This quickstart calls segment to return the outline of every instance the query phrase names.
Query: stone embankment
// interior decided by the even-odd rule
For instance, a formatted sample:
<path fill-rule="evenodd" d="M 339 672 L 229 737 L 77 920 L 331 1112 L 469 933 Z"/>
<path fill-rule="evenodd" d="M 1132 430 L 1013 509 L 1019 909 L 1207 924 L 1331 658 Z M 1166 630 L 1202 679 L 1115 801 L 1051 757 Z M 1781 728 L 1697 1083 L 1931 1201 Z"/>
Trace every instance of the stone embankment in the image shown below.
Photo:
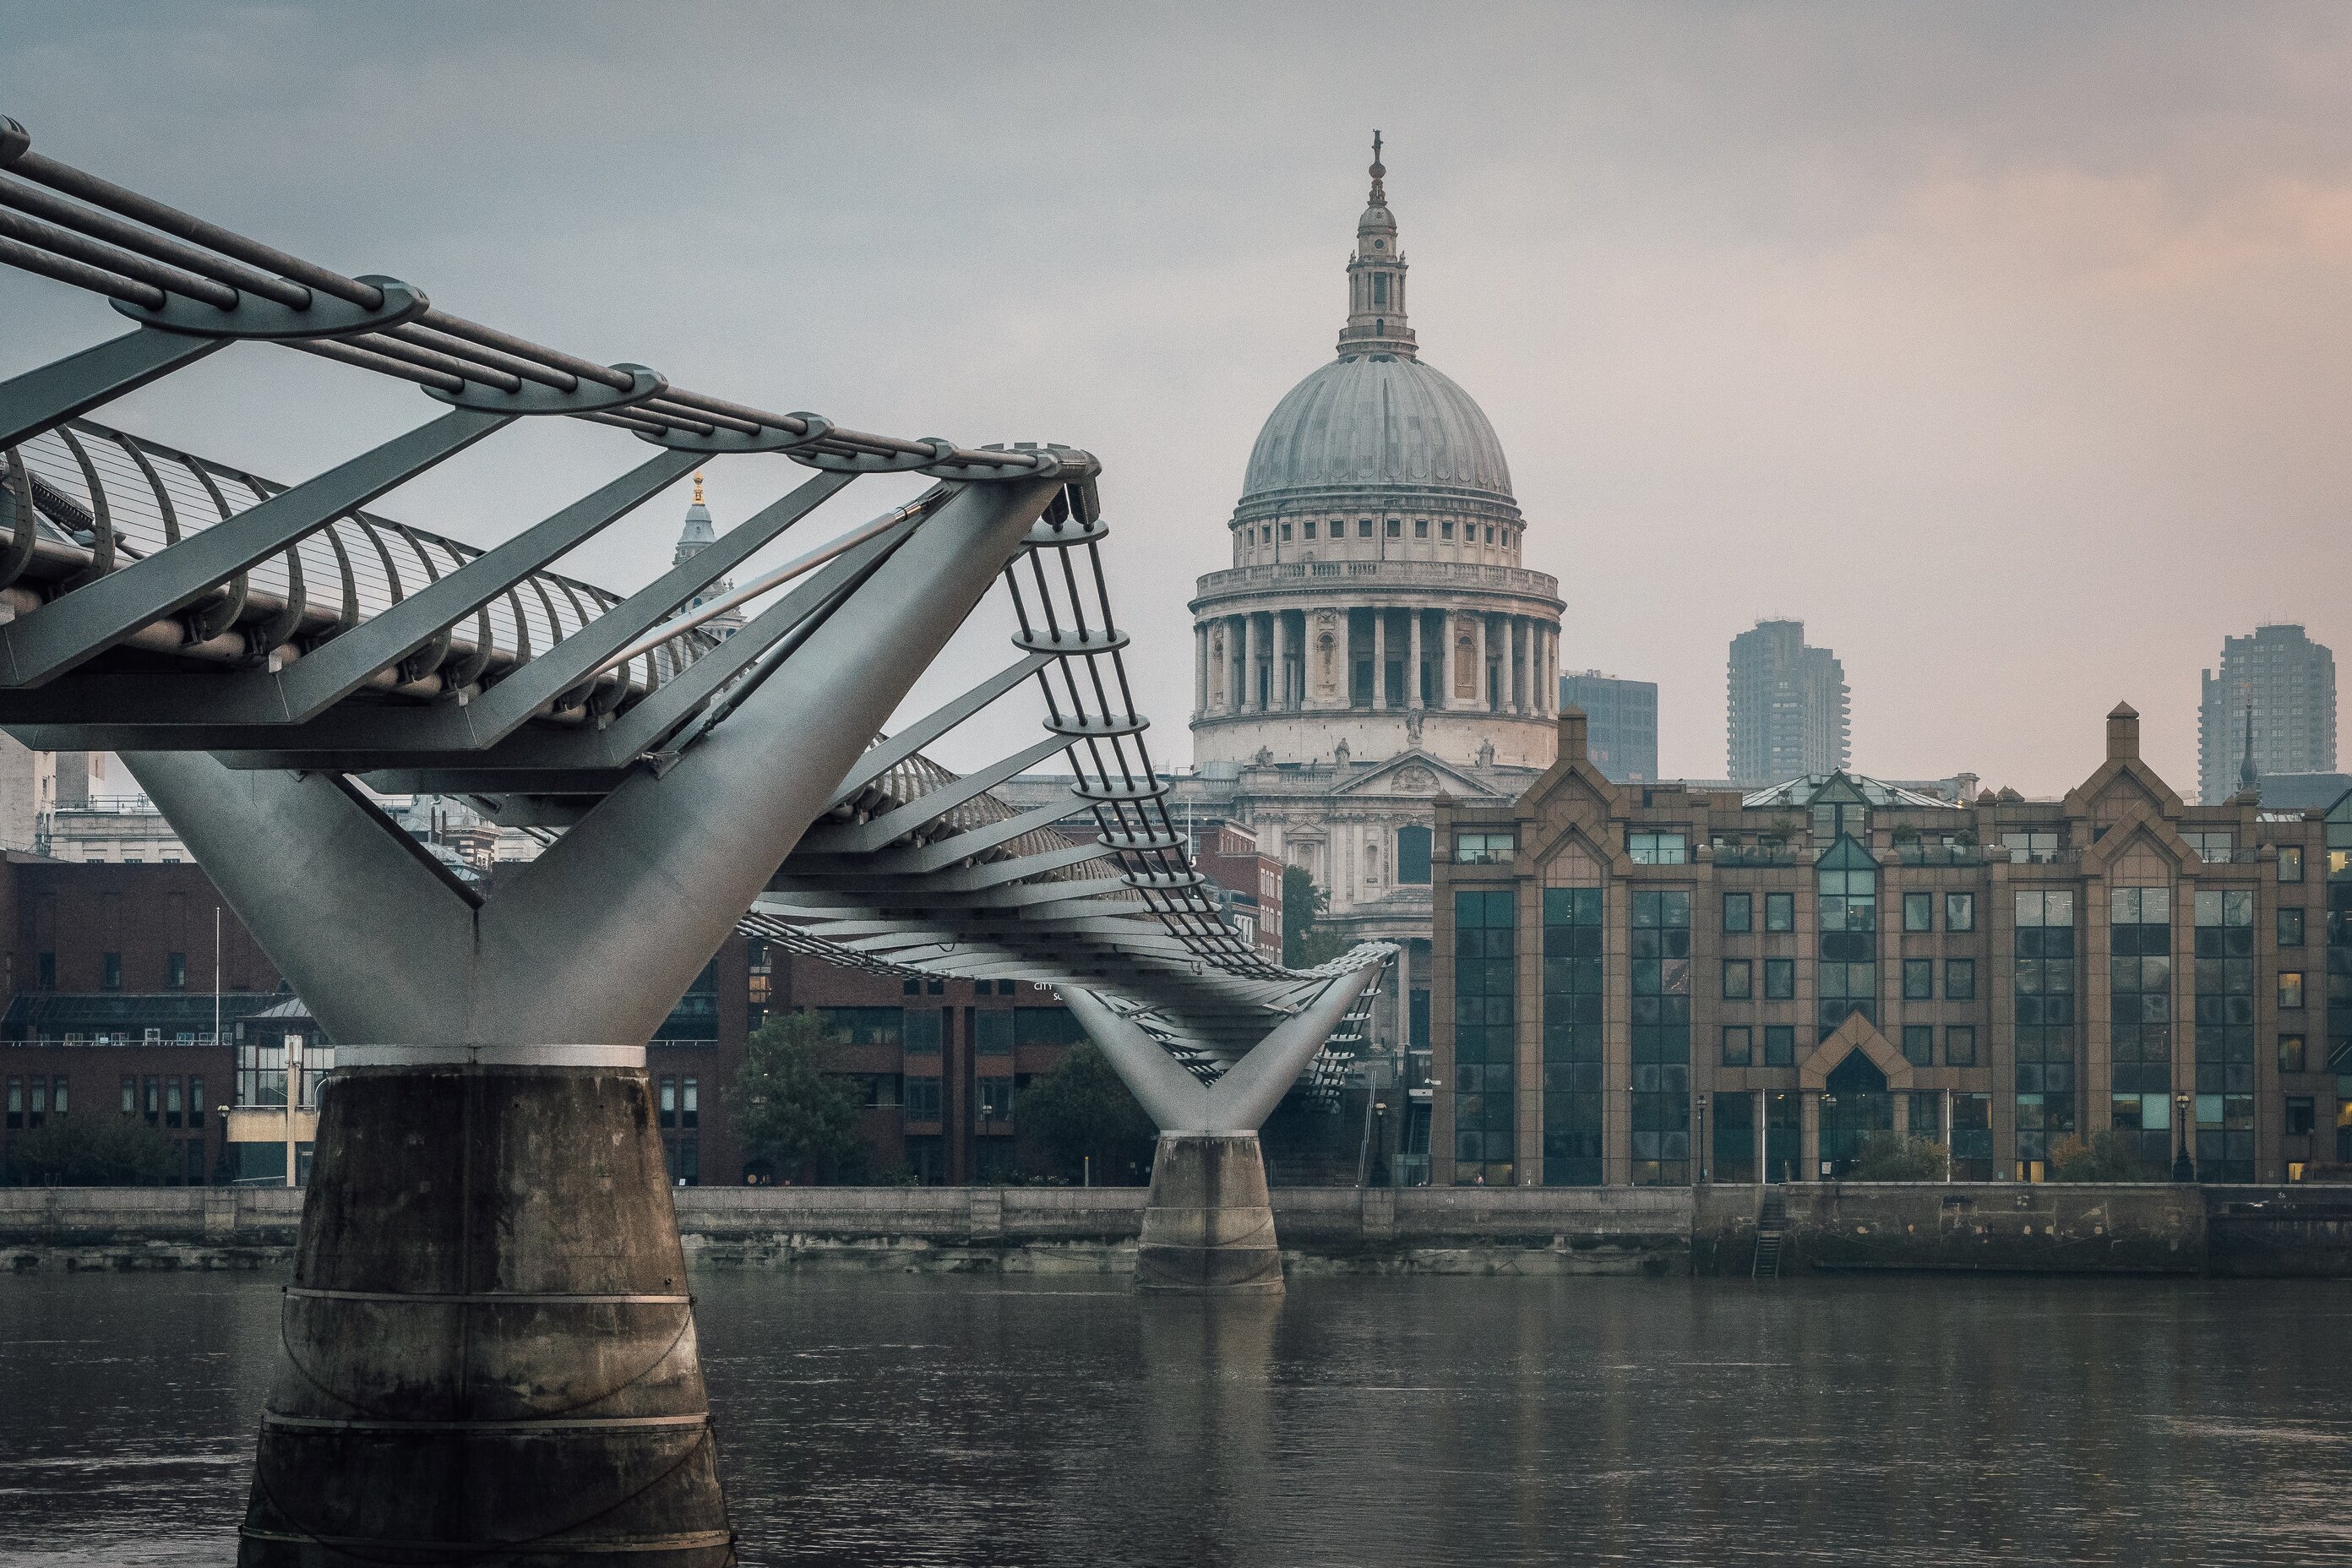
<path fill-rule="evenodd" d="M 1769 1190 L 1786 1205 L 1780 1273 L 1876 1270 L 1962 1270 L 2266 1277 L 2352 1277 L 2352 1188 L 2147 1185 L 1795 1184 Z M 1699 1189 L 1275 1188 L 1272 1204 L 1288 1269 L 1297 1274 L 1398 1273 L 1521 1275 L 1626 1273 L 1748 1275 L 1764 1194 L 1751 1185 Z M 688 1259 L 697 1267 L 829 1268 L 875 1270 L 1131 1273 L 1145 1188 L 972 1187 L 929 1188 L 684 1188 L 672 1191 Z M 278 1189 L 0 1189 L 0 1268 L 285 1268 L 290 1258 L 303 1194 Z"/>

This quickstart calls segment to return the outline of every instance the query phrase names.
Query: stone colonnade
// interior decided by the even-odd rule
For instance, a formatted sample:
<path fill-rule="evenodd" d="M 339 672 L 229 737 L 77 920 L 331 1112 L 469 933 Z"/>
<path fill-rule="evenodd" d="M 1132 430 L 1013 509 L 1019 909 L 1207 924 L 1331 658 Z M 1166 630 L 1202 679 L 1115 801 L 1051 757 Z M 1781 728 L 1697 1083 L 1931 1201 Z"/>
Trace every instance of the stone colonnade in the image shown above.
<path fill-rule="evenodd" d="M 1353 609 L 1338 605 L 1249 611 L 1204 618 L 1195 625 L 1196 717 L 1312 711 L 1486 711 L 1533 718 L 1557 717 L 1559 669 L 1559 629 L 1547 619 L 1517 614 L 1475 612 L 1417 604 Z"/>

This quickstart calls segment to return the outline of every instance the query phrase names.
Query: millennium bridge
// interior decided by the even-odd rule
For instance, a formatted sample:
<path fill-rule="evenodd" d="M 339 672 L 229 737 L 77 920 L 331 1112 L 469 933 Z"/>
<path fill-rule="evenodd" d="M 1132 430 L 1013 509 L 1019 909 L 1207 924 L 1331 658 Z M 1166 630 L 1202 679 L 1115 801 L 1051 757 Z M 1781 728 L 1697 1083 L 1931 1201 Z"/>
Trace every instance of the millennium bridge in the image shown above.
<path fill-rule="evenodd" d="M 115 750 L 338 1045 L 240 1552 L 247 1563 L 723 1563 L 733 1557 L 685 1274 L 645 1071 L 645 1042 L 714 949 L 738 926 L 801 952 L 898 973 L 1027 978 L 1054 984 L 1161 1129 L 1137 1270 L 1143 1289 L 1279 1291 L 1282 1279 L 1255 1129 L 1294 1083 L 1332 1083 L 1391 950 L 1370 945 L 1307 973 L 1268 963 L 1230 922 L 1167 809 L 1109 601 L 1098 460 L 1071 447 L 890 437 L 678 388 L 641 363 L 602 364 L 442 310 L 400 279 L 342 275 L 35 152 L 23 126 L 0 117 L 0 262 L 108 302 L 131 330 L 0 384 L 0 728 L 35 749 Z M 270 344 L 415 384 L 437 405 L 425 421 L 308 479 L 282 484 L 88 417 L 111 401 L 243 343 Z M 552 416 L 597 425 L 651 451 L 622 475 L 487 550 L 370 510 L 386 493 L 519 421 Z M 625 594 L 556 571 L 572 551 L 697 468 L 731 457 L 782 457 L 808 475 L 707 549 Z M 550 842 L 488 891 L 458 880 L 383 814 L 376 795 L 450 793 Z M 930 489 L 846 525 L 736 591 L 705 592 L 867 475 L 920 475 Z M 982 607 L 1005 621 L 1009 661 L 961 696 L 886 734 L 908 691 Z M 1034 742 L 962 776 L 925 752 L 1013 692 L 1035 689 L 1046 717 Z M 990 790 L 1059 755 L 1072 773 L 1074 802 L 1020 813 Z"/>

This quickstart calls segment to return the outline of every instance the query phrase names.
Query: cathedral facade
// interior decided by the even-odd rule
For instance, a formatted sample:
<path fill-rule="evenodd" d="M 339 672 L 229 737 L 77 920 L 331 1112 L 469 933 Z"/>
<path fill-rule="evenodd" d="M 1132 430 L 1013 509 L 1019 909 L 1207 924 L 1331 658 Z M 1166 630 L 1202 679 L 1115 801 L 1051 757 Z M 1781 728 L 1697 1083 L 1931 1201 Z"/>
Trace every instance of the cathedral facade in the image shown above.
<path fill-rule="evenodd" d="M 1407 971 L 1391 984 L 1376 1031 L 1390 1046 L 1423 1033 L 1413 994 L 1425 999 L 1431 931 L 1430 846 L 1438 799 L 1510 801 L 1551 763 L 1556 751 L 1560 610 L 1555 578 L 1520 565 L 1524 527 L 1500 442 L 1475 400 L 1422 357 L 1406 310 L 1406 266 L 1375 142 L 1370 193 L 1346 268 L 1349 309 L 1335 356 L 1283 397 L 1259 433 L 1230 523 L 1231 566 L 1200 577 L 1194 599 L 1194 774 L 1177 783 L 1177 804 L 1252 826 L 1265 852 L 1311 873 L 1329 901 L 1329 924 L 1351 940 L 1393 940 L 1408 951 Z"/>

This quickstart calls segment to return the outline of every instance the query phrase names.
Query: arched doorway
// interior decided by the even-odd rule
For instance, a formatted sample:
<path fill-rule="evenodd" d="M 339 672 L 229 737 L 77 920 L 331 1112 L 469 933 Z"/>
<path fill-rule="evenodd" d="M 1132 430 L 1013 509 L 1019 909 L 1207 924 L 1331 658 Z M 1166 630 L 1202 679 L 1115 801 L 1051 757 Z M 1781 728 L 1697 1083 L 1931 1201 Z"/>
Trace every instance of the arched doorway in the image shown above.
<path fill-rule="evenodd" d="M 1853 1050 L 1829 1073 L 1821 1104 L 1820 1159 L 1829 1177 L 1841 1179 L 1849 1173 L 1870 1133 L 1893 1131 L 1893 1099 L 1886 1076 L 1864 1051 Z"/>

